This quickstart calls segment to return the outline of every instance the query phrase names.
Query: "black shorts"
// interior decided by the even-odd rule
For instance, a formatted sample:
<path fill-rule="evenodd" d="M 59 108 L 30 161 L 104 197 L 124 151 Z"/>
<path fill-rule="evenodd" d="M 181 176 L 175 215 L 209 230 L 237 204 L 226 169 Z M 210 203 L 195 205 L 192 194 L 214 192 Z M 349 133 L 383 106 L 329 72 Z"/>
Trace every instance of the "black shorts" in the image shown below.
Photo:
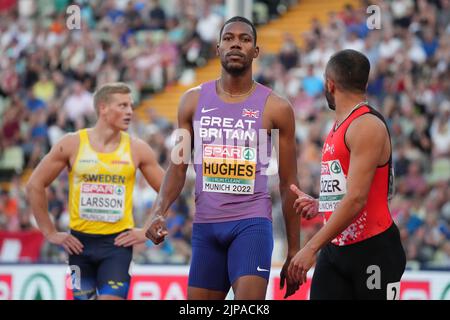
<path fill-rule="evenodd" d="M 69 255 L 69 265 L 71 269 L 72 283 L 72 288 L 74 299 L 81 300 L 94 299 L 99 295 L 110 295 L 120 297 L 126 300 L 128 293 L 130 281 L 129 269 L 132 258 L 132 246 L 128 247 L 119 247 L 114 245 L 114 240 L 120 233 L 108 235 L 96 235 L 83 233 L 71 230 L 71 234 L 79 240 L 84 245 L 83 252 L 79 255 Z"/>
<path fill-rule="evenodd" d="M 406 261 L 405 253 L 401 243 L 399 231 L 396 225 L 393 223 L 387 230 L 375 236 L 360 242 L 346 246 L 338 246 L 330 243 L 323 248 L 319 255 L 312 280 L 310 300 L 336 300 L 357 299 L 370 300 L 374 299 L 381 300 L 390 300 L 399 299 L 400 281 L 405 269 Z"/>

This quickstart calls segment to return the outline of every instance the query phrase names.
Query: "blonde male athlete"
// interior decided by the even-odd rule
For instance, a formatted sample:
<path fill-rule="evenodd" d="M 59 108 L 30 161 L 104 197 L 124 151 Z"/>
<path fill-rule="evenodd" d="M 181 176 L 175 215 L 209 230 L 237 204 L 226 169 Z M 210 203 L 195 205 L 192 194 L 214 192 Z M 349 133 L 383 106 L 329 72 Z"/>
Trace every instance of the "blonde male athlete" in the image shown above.
<path fill-rule="evenodd" d="M 132 197 L 136 170 L 139 169 L 151 187 L 158 191 L 163 177 L 163 171 L 150 147 L 140 139 L 131 137 L 126 133 L 133 113 L 133 105 L 130 88 L 124 83 L 110 83 L 102 86 L 94 93 L 94 105 L 99 119 L 94 127 L 65 135 L 48 153 L 34 171 L 27 185 L 27 192 L 31 206 L 39 227 L 49 242 L 63 246 L 69 255 L 69 264 L 73 270 L 79 270 L 73 274 L 73 294 L 75 299 L 88 299 L 111 300 L 126 299 L 130 281 L 129 268 L 132 257 L 132 245 L 145 241 L 144 230 L 135 228 L 132 212 Z M 45 189 L 51 184 L 64 168 L 69 169 L 69 191 L 70 233 L 58 232 L 49 216 Z"/>

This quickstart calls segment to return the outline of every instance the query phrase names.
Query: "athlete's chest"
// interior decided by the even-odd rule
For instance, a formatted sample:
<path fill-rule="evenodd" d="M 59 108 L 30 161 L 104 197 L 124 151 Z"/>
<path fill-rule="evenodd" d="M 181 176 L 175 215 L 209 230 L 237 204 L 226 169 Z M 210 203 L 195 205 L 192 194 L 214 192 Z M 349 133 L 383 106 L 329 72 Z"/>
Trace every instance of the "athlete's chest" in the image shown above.
<path fill-rule="evenodd" d="M 198 108 L 194 122 L 197 122 L 198 125 L 203 128 L 208 127 L 214 128 L 251 130 L 254 129 L 261 124 L 262 114 L 262 110 L 261 110 L 255 106 L 242 104 L 234 105 L 216 105 L 214 103 L 210 104 L 202 105 Z"/>
<path fill-rule="evenodd" d="M 253 106 L 246 106 L 216 107 L 209 105 L 207 106 L 199 107 L 193 122 L 193 128 L 197 138 L 200 138 L 202 142 L 215 139 L 226 139 L 242 141 L 257 141 L 258 137 L 270 135 L 270 131 L 272 126 L 269 117 L 262 112 L 264 111 Z"/>
<path fill-rule="evenodd" d="M 76 181 L 81 182 L 93 182 L 102 183 L 125 184 L 133 178 L 135 174 L 135 168 L 129 152 L 118 152 L 106 154 L 98 153 L 94 152 L 88 148 L 86 148 L 80 152 L 72 168 L 72 174 Z"/>
<path fill-rule="evenodd" d="M 337 130 L 331 129 L 323 145 L 322 150 L 322 161 L 339 160 L 344 163 L 348 163 L 350 155 L 350 152 L 345 142 L 345 130 Z"/>

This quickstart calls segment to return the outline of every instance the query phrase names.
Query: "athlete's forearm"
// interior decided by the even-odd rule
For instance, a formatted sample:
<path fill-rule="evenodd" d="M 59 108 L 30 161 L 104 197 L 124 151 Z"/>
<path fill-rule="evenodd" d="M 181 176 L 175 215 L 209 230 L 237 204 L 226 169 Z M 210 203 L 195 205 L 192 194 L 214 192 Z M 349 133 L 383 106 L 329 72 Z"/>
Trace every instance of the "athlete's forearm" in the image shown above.
<path fill-rule="evenodd" d="M 46 238 L 50 234 L 57 231 L 55 225 L 51 220 L 48 211 L 48 204 L 46 192 L 45 187 L 36 185 L 29 183 L 26 188 L 27 192 L 28 200 L 30 204 L 32 211 L 37 223 L 39 228 Z"/>
<path fill-rule="evenodd" d="M 280 192 L 282 203 L 282 208 L 284 219 L 285 224 L 288 247 L 288 257 L 293 257 L 297 252 L 300 248 L 300 220 L 293 207 L 296 197 L 297 196 L 290 191 L 290 183 L 286 183 L 284 184 L 280 184 Z"/>
<path fill-rule="evenodd" d="M 316 252 L 317 252 L 346 229 L 353 221 L 358 214 L 364 207 L 367 199 L 355 198 L 346 195 L 342 200 L 327 222 L 310 240 L 305 246 Z"/>
<path fill-rule="evenodd" d="M 180 165 L 176 165 L 171 163 L 165 175 L 159 192 L 153 208 L 152 213 L 151 219 L 156 216 L 160 215 L 161 216 L 166 217 L 169 208 L 172 204 L 179 196 L 184 186 L 186 175 L 187 165 L 182 164 Z"/>

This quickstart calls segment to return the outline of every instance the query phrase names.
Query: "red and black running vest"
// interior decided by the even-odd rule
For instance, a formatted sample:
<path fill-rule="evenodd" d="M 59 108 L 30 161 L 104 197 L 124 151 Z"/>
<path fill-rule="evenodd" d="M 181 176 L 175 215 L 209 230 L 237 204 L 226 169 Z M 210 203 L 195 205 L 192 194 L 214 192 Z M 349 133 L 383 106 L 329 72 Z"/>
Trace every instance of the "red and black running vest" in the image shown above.
<path fill-rule="evenodd" d="M 347 176 L 349 168 L 350 158 L 350 151 L 345 142 L 345 134 L 352 121 L 364 114 L 370 113 L 380 118 L 387 126 L 383 116 L 371 107 L 367 105 L 363 105 L 354 110 L 342 123 L 338 128 L 333 127 L 327 137 L 323 147 L 322 153 L 319 210 L 324 216 L 324 223 L 326 223 L 346 193 L 347 189 Z M 388 205 L 388 199 L 392 191 L 393 181 L 392 158 L 392 151 L 391 156 L 388 162 L 383 166 L 378 167 L 374 176 L 366 204 L 353 221 L 342 233 L 332 240 L 332 243 L 341 246 L 347 245 L 359 242 L 379 234 L 389 228 L 392 224 L 392 220 Z"/>

